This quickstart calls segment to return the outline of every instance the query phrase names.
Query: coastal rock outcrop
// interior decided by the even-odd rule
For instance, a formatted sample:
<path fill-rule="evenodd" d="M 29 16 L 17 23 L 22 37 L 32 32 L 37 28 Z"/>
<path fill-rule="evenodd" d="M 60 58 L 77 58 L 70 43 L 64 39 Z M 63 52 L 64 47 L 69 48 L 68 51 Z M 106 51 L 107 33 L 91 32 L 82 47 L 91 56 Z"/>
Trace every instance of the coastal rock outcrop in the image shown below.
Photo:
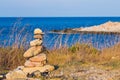
<path fill-rule="evenodd" d="M 20 67 L 18 67 L 18 68 L 14 70 L 9 72 L 6 76 L 6 79 L 9 80 L 25 79 L 26 80 L 28 77 L 28 75 L 36 74 L 37 71 L 37 78 L 39 74 L 40 77 L 41 75 L 41 73 L 53 71 L 54 70 L 54 66 L 50 65 L 47 65 L 47 57 L 45 53 L 44 54 L 45 49 L 43 49 L 44 47 L 42 46 L 43 40 L 42 42 L 43 35 L 44 33 L 38 28 L 34 30 L 34 36 L 35 40 L 31 41 L 30 44 L 30 48 L 25 52 L 23 56 L 26 58 L 26 63 L 25 61 L 24 66 Z"/>
<path fill-rule="evenodd" d="M 103 24 L 95 26 L 83 27 L 71 29 L 58 30 L 54 30 L 52 31 L 53 33 L 64 34 L 64 33 L 67 34 L 71 34 L 76 33 L 74 34 L 79 33 L 120 33 L 120 22 L 114 22 L 108 21 L 110 22 L 107 22 Z"/>
<path fill-rule="evenodd" d="M 110 22 L 107 22 L 103 24 L 96 26 L 87 27 L 83 28 L 77 28 L 71 30 L 80 31 L 87 31 L 100 32 L 120 32 L 120 22 L 114 22 L 108 21 Z"/>

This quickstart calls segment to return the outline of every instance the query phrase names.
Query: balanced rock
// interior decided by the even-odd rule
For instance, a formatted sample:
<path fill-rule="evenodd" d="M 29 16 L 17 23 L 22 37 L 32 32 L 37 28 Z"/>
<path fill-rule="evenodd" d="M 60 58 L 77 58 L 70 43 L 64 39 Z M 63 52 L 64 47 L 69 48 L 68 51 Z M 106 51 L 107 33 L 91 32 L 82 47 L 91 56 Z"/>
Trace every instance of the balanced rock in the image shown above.
<path fill-rule="evenodd" d="M 35 34 L 34 36 L 35 40 L 31 41 L 30 44 L 30 48 L 25 52 L 23 56 L 26 58 L 26 63 L 25 61 L 24 66 L 17 66 L 19 67 L 14 70 L 10 72 L 6 75 L 7 80 L 31 80 L 31 79 L 27 77 L 36 77 L 40 78 L 38 77 L 43 76 L 47 73 L 48 75 L 48 72 L 52 71 L 56 68 L 55 67 L 50 65 L 46 65 L 47 61 L 47 59 L 46 54 L 42 53 L 45 51 L 47 51 L 45 47 L 43 45 L 42 47 L 42 42 L 43 34 L 44 34 L 41 29 L 38 28 L 34 30 L 34 34 Z M 35 80 L 37 80 L 36 78 Z"/>
<path fill-rule="evenodd" d="M 38 55 L 30 58 L 29 60 L 33 62 L 38 62 L 45 61 L 47 59 L 46 54 L 42 53 Z"/>
<path fill-rule="evenodd" d="M 43 38 L 42 35 L 34 35 L 34 38 L 37 39 L 42 39 Z"/>
<path fill-rule="evenodd" d="M 41 67 L 45 65 L 46 63 L 46 61 L 41 61 L 43 62 L 32 62 L 35 66 L 36 67 Z"/>
<path fill-rule="evenodd" d="M 28 74 L 30 74 L 36 71 L 40 71 L 41 73 L 45 72 L 49 72 L 54 70 L 54 66 L 48 65 L 46 65 L 42 67 L 34 67 L 24 68 L 23 71 L 24 72 Z"/>
<path fill-rule="evenodd" d="M 30 45 L 31 47 L 36 46 L 41 46 L 42 44 L 42 40 L 37 39 L 32 41 L 31 40 Z"/>
<path fill-rule="evenodd" d="M 35 56 L 39 54 L 43 51 L 43 46 L 37 46 L 35 51 L 33 53 L 34 57 Z"/>
<path fill-rule="evenodd" d="M 27 60 L 24 64 L 25 67 L 35 67 L 35 66 L 31 61 Z"/>
<path fill-rule="evenodd" d="M 27 58 L 38 55 L 40 53 L 43 51 L 43 47 L 41 46 L 34 46 L 36 47 L 32 47 L 27 50 L 24 54 L 23 56 L 26 58 Z"/>
<path fill-rule="evenodd" d="M 46 64 L 46 60 L 39 62 L 32 62 L 29 60 L 27 60 L 24 65 L 26 67 L 41 67 L 45 65 Z"/>
<path fill-rule="evenodd" d="M 34 34 L 36 35 L 37 34 L 44 34 L 41 29 L 37 28 L 34 30 Z"/>

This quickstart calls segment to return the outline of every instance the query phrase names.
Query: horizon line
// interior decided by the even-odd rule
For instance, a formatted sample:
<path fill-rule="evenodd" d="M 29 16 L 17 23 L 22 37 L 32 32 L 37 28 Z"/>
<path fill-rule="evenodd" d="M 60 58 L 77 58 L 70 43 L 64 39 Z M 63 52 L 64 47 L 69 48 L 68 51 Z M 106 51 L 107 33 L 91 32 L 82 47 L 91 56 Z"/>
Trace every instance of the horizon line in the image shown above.
<path fill-rule="evenodd" d="M 68 17 L 120 17 L 120 16 L 0 16 L 0 18 L 8 18 L 6 17 L 10 18 L 14 17 L 13 18 L 15 17 L 16 18 L 23 18 L 21 17 L 26 18 L 39 18 L 37 17 L 46 18 L 58 18 L 56 17 L 60 18 L 64 17 L 62 18 L 66 17 L 70 18 Z"/>

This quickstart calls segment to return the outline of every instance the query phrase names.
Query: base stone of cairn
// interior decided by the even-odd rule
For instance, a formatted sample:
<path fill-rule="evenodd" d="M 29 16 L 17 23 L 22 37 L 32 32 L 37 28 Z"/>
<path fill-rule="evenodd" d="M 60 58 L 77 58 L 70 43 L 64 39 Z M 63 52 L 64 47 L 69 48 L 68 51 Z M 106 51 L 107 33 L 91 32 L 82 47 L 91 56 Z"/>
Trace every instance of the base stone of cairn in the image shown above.
<path fill-rule="evenodd" d="M 54 66 L 48 65 L 46 65 L 47 61 L 47 57 L 45 53 L 44 54 L 44 50 L 42 44 L 43 40 L 42 42 L 43 35 L 42 31 L 38 28 L 34 30 L 34 36 L 35 40 L 31 41 L 30 44 L 30 48 L 25 52 L 23 56 L 26 58 L 26 63 L 25 61 L 24 66 L 20 66 L 16 69 L 12 71 L 11 71 L 7 74 L 6 75 L 6 79 L 9 80 L 16 80 L 20 79 L 18 80 L 22 79 L 20 80 L 24 79 L 27 79 L 29 74 L 36 74 L 37 71 L 37 77 L 39 72 L 40 73 L 49 72 L 54 70 Z"/>

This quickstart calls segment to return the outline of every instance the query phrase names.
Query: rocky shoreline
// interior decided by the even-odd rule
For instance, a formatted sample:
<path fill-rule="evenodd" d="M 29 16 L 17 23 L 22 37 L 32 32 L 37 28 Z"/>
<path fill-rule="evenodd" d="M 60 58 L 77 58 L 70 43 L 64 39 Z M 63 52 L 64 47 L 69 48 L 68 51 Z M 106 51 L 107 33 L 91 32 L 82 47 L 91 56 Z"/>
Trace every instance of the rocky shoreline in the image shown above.
<path fill-rule="evenodd" d="M 77 68 L 70 69 L 72 68 L 70 67 L 66 67 L 68 71 L 65 71 L 65 69 L 59 69 L 59 70 L 54 72 L 54 71 L 49 75 L 52 76 L 53 78 L 53 76 L 57 78 L 60 78 L 60 80 L 120 80 L 120 71 L 119 73 L 120 70 L 113 70 L 105 69 L 107 70 L 103 69 L 102 69 L 98 67 L 93 66 L 85 67 L 86 66 L 83 67 L 77 66 Z"/>
<path fill-rule="evenodd" d="M 76 28 L 72 29 L 58 30 L 54 30 L 50 31 L 53 33 L 64 34 L 71 34 L 84 33 L 88 33 L 101 34 L 120 34 L 120 22 L 109 22 L 111 21 L 107 22 L 103 24 L 96 26 L 87 27 L 83 28 Z"/>

